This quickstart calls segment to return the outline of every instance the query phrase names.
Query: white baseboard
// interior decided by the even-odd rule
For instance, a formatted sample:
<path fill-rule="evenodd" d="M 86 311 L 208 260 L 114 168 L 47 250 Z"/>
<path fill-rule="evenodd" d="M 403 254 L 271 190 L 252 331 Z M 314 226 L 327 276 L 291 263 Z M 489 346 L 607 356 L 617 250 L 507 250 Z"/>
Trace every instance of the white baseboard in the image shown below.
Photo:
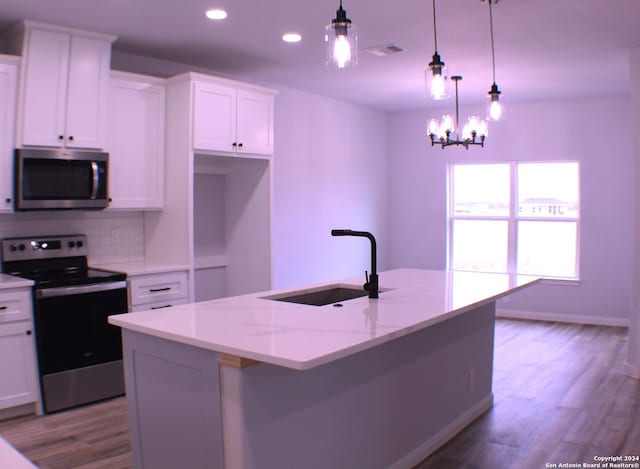
<path fill-rule="evenodd" d="M 620 327 L 629 327 L 629 320 L 624 318 L 614 318 L 598 316 L 592 316 L 556 313 L 546 313 L 504 309 L 501 308 L 496 310 L 496 317 L 505 318 L 546 321 L 572 323 L 590 325 L 596 325 Z"/>
<path fill-rule="evenodd" d="M 0 421 L 27 415 L 33 415 L 38 413 L 36 407 L 37 403 L 30 403 L 28 404 L 21 405 L 0 410 Z"/>
<path fill-rule="evenodd" d="M 422 461 L 446 443 L 458 433 L 487 411 L 493 406 L 493 394 L 490 394 L 465 412 L 459 417 L 446 426 L 434 436 L 406 455 L 390 467 L 393 469 L 404 469 L 408 467 L 413 467 Z"/>

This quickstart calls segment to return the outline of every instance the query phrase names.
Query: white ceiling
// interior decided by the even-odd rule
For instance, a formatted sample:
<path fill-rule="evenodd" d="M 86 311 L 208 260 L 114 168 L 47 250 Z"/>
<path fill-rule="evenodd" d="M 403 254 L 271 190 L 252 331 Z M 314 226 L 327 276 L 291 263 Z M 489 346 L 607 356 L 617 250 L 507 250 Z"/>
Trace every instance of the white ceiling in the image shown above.
<path fill-rule="evenodd" d="M 422 108 L 432 105 L 424 96 L 424 68 L 434 52 L 431 0 L 343 0 L 343 5 L 359 32 L 359 63 L 356 68 L 339 70 L 324 66 L 324 27 L 334 16 L 340 0 L 0 0 L 0 28 L 4 29 L 24 18 L 118 35 L 114 50 L 171 60 L 214 70 L 226 76 L 301 89 L 389 111 Z M 496 80 L 506 100 L 531 100 L 627 94 L 629 87 L 627 51 L 640 45 L 640 0 L 501 0 L 493 6 L 496 56 Z M 492 83 L 491 72 L 488 6 L 479 0 L 437 0 L 439 51 L 451 74 L 464 75 L 460 88 L 461 101 L 469 103 L 482 100 Z M 378 57 L 365 52 L 365 48 L 391 43 L 401 46 L 405 52 L 386 57 Z M 230 15 L 224 22 L 211 22 L 203 14 L 210 7 L 224 7 Z M 303 39 L 299 44 L 284 44 L 280 35 L 289 31 L 301 32 Z"/>

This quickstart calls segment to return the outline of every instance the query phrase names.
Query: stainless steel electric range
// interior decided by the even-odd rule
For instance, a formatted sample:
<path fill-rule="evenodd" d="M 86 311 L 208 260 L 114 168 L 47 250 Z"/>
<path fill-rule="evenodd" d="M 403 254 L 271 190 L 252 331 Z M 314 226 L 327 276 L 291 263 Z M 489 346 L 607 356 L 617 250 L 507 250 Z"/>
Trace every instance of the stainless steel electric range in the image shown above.
<path fill-rule="evenodd" d="M 14 238 L 2 240 L 2 272 L 33 280 L 33 313 L 40 382 L 44 411 L 48 413 L 124 394 L 121 336 L 118 328 L 107 323 L 108 315 L 127 312 L 127 289 L 126 274 L 89 267 L 87 263 L 88 248 L 86 235 L 68 235 L 31 238 Z"/>

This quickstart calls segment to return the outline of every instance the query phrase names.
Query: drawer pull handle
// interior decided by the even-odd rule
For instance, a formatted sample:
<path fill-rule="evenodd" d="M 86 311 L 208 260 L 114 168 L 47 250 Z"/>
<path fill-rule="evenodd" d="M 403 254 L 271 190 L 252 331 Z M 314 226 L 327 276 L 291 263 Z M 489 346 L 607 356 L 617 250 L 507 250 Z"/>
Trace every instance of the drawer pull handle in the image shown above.
<path fill-rule="evenodd" d="M 151 293 L 155 293 L 158 292 L 167 291 L 171 290 L 171 287 L 165 287 L 161 288 L 149 289 L 150 294 Z"/>
<path fill-rule="evenodd" d="M 174 305 L 168 304 L 167 305 L 157 306 L 151 307 L 151 310 L 161 309 L 166 308 L 168 308 Z"/>
<path fill-rule="evenodd" d="M 5 310 L 9 308 L 5 305 L 6 306 L 0 306 L 0 310 Z"/>

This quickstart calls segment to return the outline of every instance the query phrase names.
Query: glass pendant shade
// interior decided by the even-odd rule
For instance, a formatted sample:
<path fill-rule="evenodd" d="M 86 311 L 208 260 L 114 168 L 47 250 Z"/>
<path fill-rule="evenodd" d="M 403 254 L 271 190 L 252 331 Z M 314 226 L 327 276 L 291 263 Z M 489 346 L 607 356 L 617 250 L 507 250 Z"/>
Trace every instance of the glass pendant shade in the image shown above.
<path fill-rule="evenodd" d="M 494 83 L 491 88 L 488 94 L 489 99 L 489 103 L 487 109 L 487 119 L 491 121 L 500 121 L 505 119 L 505 114 L 504 103 L 500 99 L 501 92 L 498 89 L 497 85 Z"/>
<path fill-rule="evenodd" d="M 326 63 L 340 68 L 344 68 L 348 66 L 352 66 L 357 64 L 357 28 L 352 23 L 350 19 L 346 17 L 346 12 L 342 7 L 342 2 L 336 13 L 336 18 L 331 21 L 325 28 L 325 40 L 327 49 L 326 56 Z"/>
<path fill-rule="evenodd" d="M 440 100 L 447 99 L 450 95 L 450 87 L 447 70 L 437 53 L 435 53 L 433 62 L 429 63 L 425 71 L 426 95 L 435 100 Z"/>

